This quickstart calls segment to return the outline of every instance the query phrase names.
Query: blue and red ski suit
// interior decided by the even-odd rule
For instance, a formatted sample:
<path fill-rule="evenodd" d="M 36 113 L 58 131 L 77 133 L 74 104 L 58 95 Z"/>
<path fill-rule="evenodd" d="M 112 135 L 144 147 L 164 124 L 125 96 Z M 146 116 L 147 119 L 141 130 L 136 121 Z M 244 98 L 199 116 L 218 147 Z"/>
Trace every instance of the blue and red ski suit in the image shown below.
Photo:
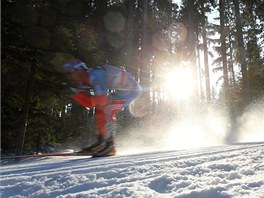
<path fill-rule="evenodd" d="M 121 68 L 109 65 L 104 66 L 98 66 L 94 68 L 87 72 L 87 77 L 80 86 L 87 85 L 93 88 L 94 95 L 87 94 L 83 91 L 80 91 L 71 97 L 78 103 L 86 107 L 90 108 L 96 107 L 96 127 L 99 135 L 107 139 L 108 138 L 115 135 L 117 124 L 116 116 L 118 112 L 124 108 L 128 107 L 131 102 L 140 96 L 141 92 L 141 88 L 139 84 L 130 73 Z"/>

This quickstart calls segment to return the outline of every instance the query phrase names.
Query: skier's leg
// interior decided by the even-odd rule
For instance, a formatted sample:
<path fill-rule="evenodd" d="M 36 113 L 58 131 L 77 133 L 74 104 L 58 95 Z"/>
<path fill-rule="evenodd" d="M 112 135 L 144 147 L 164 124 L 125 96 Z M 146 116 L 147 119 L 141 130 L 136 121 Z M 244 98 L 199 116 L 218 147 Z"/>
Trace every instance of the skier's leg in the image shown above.
<path fill-rule="evenodd" d="M 96 110 L 96 125 L 97 137 L 95 143 L 87 147 L 83 148 L 81 152 L 89 153 L 93 154 L 98 152 L 104 149 L 106 145 L 107 141 L 106 140 L 106 116 L 104 110 L 105 109 L 101 107 L 97 107 Z"/>
<path fill-rule="evenodd" d="M 141 87 L 137 84 L 136 83 L 132 90 L 128 91 L 117 91 L 112 95 L 110 97 L 112 101 L 111 104 L 107 105 L 104 109 L 103 111 L 99 111 L 97 115 L 97 127 L 99 134 L 101 134 L 107 141 L 105 149 L 102 150 L 98 152 L 93 155 L 95 157 L 99 157 L 115 155 L 114 139 L 116 134 L 117 126 L 117 121 L 116 116 L 119 111 L 123 108 L 124 108 L 128 107 L 130 103 L 141 95 Z"/>
<path fill-rule="evenodd" d="M 96 127 L 98 135 L 102 137 L 103 138 L 107 137 L 106 136 L 106 116 L 105 111 L 103 107 L 96 107 Z"/>
<path fill-rule="evenodd" d="M 98 126 L 98 130 L 99 128 L 100 130 L 101 135 L 104 135 L 104 140 L 106 141 L 106 145 L 105 148 L 94 153 L 93 157 L 99 157 L 110 156 L 115 155 L 116 152 L 114 143 L 114 139 L 116 134 L 117 126 L 117 122 L 116 117 L 117 113 L 121 110 L 125 102 L 126 101 L 113 101 L 112 103 L 105 107 L 103 112 L 101 112 L 102 115 L 104 111 L 104 120 L 103 117 L 99 117 L 97 118 L 102 119 L 97 122 L 97 124 L 103 124 L 100 126 Z"/>
<path fill-rule="evenodd" d="M 106 120 L 105 126 L 106 138 L 110 138 L 111 137 L 115 138 L 117 127 L 117 120 L 116 116 L 118 112 L 122 109 L 125 103 L 125 101 L 123 100 L 115 100 L 117 101 L 112 101 L 109 105 L 105 107 L 104 111 Z"/>

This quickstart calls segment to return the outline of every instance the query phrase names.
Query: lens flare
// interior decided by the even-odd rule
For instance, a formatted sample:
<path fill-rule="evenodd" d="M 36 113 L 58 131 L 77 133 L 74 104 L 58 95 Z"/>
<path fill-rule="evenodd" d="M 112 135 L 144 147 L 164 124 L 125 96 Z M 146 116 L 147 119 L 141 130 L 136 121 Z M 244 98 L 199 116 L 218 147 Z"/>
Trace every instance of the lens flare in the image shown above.
<path fill-rule="evenodd" d="M 167 34 L 169 38 L 172 42 L 178 43 L 182 43 L 186 40 L 187 36 L 187 29 L 183 23 L 175 23 L 171 24 L 167 30 Z"/>
<path fill-rule="evenodd" d="M 134 102 L 129 105 L 129 109 L 130 113 L 136 117 L 142 117 L 148 113 L 152 103 L 143 97 L 139 97 L 141 98 L 136 99 Z"/>
<path fill-rule="evenodd" d="M 104 20 L 104 24 L 107 29 L 112 32 L 121 32 L 124 28 L 125 23 L 125 19 L 121 13 L 112 11 L 108 11 L 110 12 L 107 12 L 103 19 Z"/>

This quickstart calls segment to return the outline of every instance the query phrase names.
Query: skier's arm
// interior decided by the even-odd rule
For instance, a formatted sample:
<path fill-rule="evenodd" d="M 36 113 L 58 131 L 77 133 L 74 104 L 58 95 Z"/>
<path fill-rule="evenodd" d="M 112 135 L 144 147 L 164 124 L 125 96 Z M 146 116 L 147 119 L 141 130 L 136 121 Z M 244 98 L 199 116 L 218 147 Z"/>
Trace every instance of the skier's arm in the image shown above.
<path fill-rule="evenodd" d="M 107 94 L 103 94 L 99 96 L 91 96 L 91 99 L 94 104 L 98 106 L 106 106 L 108 103 L 108 99 Z"/>
<path fill-rule="evenodd" d="M 81 105 L 89 108 L 93 108 L 95 105 L 98 106 L 104 106 L 108 103 L 108 99 L 106 94 L 102 94 L 101 96 L 95 96 L 89 95 L 83 92 L 79 92 L 79 93 L 72 96 L 72 97 L 75 101 Z"/>
<path fill-rule="evenodd" d="M 105 84 L 106 76 L 106 72 L 104 68 L 102 67 L 96 67 L 90 74 L 90 84 L 92 85 L 94 92 L 95 95 L 90 97 L 92 98 L 91 99 L 95 105 L 102 106 L 104 106 L 108 104 L 107 90 Z"/>
<path fill-rule="evenodd" d="M 89 95 L 83 92 L 80 92 L 72 96 L 72 100 L 73 99 L 78 103 L 83 106 L 90 108 L 90 109 L 93 108 L 94 105 L 92 103 Z"/>

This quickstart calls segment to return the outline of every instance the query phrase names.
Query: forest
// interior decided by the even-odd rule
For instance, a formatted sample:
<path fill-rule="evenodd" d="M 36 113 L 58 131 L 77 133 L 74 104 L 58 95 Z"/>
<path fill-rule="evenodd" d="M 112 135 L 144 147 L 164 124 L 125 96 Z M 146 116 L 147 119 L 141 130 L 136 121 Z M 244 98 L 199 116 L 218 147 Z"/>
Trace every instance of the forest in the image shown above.
<path fill-rule="evenodd" d="M 236 120 L 252 102 L 263 101 L 264 93 L 264 0 L 184 0 L 180 1 L 166 0 L 27 0 L 20 1 L 14 0 L 1 0 L 1 31 L 2 35 L 1 62 L 1 152 L 12 149 L 38 149 L 42 146 L 67 144 L 77 142 L 84 146 L 93 140 L 95 135 L 94 118 L 95 109 L 83 108 L 74 102 L 68 89 L 67 80 L 63 72 L 63 64 L 70 59 L 81 59 L 90 67 L 107 64 L 126 68 L 140 83 L 143 89 L 143 95 L 129 109 L 121 112 L 118 117 L 119 121 L 118 133 L 122 134 L 129 128 L 139 128 L 148 125 L 161 125 L 165 126 L 167 122 L 176 122 L 179 117 L 184 116 L 194 108 L 198 108 L 201 112 L 206 111 L 208 106 L 217 106 L 226 110 L 228 114 L 232 131 L 236 130 L 237 124 Z"/>

